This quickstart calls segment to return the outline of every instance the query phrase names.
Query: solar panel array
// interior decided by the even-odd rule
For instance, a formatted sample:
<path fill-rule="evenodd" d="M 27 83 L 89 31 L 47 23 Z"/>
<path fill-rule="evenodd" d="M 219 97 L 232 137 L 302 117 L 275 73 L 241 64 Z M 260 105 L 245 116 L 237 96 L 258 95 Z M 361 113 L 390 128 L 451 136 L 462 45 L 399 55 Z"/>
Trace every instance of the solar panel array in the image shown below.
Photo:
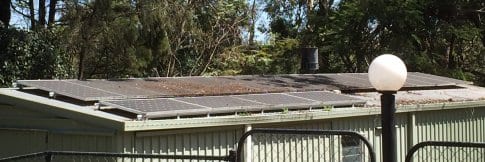
<path fill-rule="evenodd" d="M 211 96 L 224 95 L 247 94 L 312 91 L 339 90 L 373 90 L 366 73 L 338 73 L 336 74 L 291 74 L 287 75 L 253 76 L 215 77 L 189 77 L 167 78 L 135 79 L 113 80 L 89 80 L 85 81 L 73 80 L 19 80 L 18 84 L 26 86 L 35 87 L 42 90 L 54 92 L 58 94 L 85 101 L 92 101 L 118 99 L 143 98 L 175 97 L 180 96 Z M 403 88 L 418 88 L 432 87 L 439 88 L 445 86 L 453 86 L 461 84 L 470 84 L 469 82 L 438 76 L 414 72 L 410 72 Z"/>
<path fill-rule="evenodd" d="M 346 106 L 365 103 L 365 101 L 353 97 L 327 92 L 331 90 L 373 90 L 366 73 L 337 73 L 335 74 L 312 74 L 262 75 L 229 76 L 219 77 L 186 77 L 108 80 L 21 80 L 17 82 L 19 85 L 33 87 L 84 101 L 99 101 L 104 105 L 132 113 L 145 115 L 149 118 L 154 118 L 193 115 L 228 113 L 251 111 L 275 110 L 298 108 L 320 107 L 323 105 Z M 404 88 L 417 89 L 431 87 L 437 88 L 472 83 L 454 79 L 421 73 L 409 72 Z"/>
<path fill-rule="evenodd" d="M 149 99 L 133 99 L 123 100 L 103 101 L 100 103 L 137 114 L 146 115 L 147 118 L 157 118 L 179 116 L 201 115 L 210 114 L 230 113 L 239 112 L 275 110 L 281 110 L 285 108 L 291 109 L 296 108 L 322 107 L 326 105 L 346 105 L 363 104 L 366 102 L 360 99 L 344 95 L 321 91 L 319 92 L 303 92 L 283 93 L 261 94 L 234 95 L 224 96 L 212 96 L 190 97 L 163 98 Z"/>

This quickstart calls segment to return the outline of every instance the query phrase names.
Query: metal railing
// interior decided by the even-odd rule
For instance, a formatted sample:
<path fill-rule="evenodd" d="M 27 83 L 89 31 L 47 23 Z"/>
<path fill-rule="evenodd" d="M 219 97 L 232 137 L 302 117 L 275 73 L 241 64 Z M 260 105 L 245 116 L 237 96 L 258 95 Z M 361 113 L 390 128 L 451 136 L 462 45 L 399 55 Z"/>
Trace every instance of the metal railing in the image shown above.
<path fill-rule="evenodd" d="M 449 161 L 472 162 L 485 162 L 485 143 L 458 142 L 440 141 L 426 141 L 417 144 L 411 148 L 408 152 L 404 161 L 408 162 L 437 161 Z"/>
<path fill-rule="evenodd" d="M 197 156 L 175 155 L 144 154 L 136 154 L 118 153 L 96 152 L 85 152 L 63 151 L 49 151 L 45 152 L 42 152 L 0 159 L 0 162 L 19 162 L 23 161 L 34 162 L 59 162 L 70 161 L 109 162 L 115 162 L 120 161 L 124 162 L 139 161 L 151 161 L 149 162 L 158 161 L 191 161 L 189 162 L 198 161 L 218 161 L 223 162 L 230 161 L 230 159 L 234 159 L 233 156 Z"/>
<path fill-rule="evenodd" d="M 359 134 L 351 131 L 321 130 L 291 129 L 256 128 L 244 133 L 238 142 L 235 162 L 241 162 L 242 160 L 243 150 L 246 139 L 251 135 L 252 146 L 256 151 L 248 152 L 255 155 L 250 155 L 251 161 L 345 161 L 362 162 L 366 161 L 375 162 L 376 156 L 374 151 L 370 143 L 366 138 Z"/>
<path fill-rule="evenodd" d="M 1 159 L 0 161 L 43 161 L 47 162 L 68 161 L 98 161 L 102 162 L 121 161 L 125 162 L 138 161 L 203 161 L 218 161 L 241 162 L 243 154 L 251 154 L 251 156 L 245 156 L 245 158 L 251 158 L 252 162 L 261 161 L 313 161 L 376 162 L 376 155 L 369 141 L 364 137 L 356 132 L 336 130 L 324 130 L 290 129 L 255 128 L 243 134 L 238 142 L 236 151 L 229 151 L 229 156 L 202 156 L 143 154 L 114 153 L 100 152 L 51 151 L 43 152 Z M 245 146 L 245 142 L 251 135 L 251 145 L 252 151 L 243 151 Z"/>

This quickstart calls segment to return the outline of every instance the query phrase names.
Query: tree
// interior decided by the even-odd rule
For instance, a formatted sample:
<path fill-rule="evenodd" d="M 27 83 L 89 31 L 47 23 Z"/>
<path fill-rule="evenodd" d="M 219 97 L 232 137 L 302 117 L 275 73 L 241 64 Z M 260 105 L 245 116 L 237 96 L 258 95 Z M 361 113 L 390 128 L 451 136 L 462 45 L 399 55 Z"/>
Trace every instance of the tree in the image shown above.
<path fill-rule="evenodd" d="M 8 27 L 9 25 L 10 20 L 11 16 L 10 5 L 11 7 L 11 0 L 0 0 L 0 23 L 1 21 L 0 27 L 5 26 L 3 27 Z"/>
<path fill-rule="evenodd" d="M 362 0 L 364 1 L 343 0 L 334 5 L 332 0 L 317 0 L 313 1 L 303 0 L 292 1 L 288 0 L 279 1 L 273 0 L 266 0 L 266 11 L 269 15 L 270 27 L 268 31 L 277 35 L 275 39 L 289 38 L 298 39 L 301 46 L 312 45 L 318 47 L 322 64 L 320 72 L 366 72 L 369 63 L 376 55 L 384 53 L 393 53 L 400 56 L 408 63 L 410 71 L 418 71 L 455 77 L 462 79 L 484 78 L 483 72 L 484 36 L 485 32 L 484 28 L 485 22 L 483 18 L 485 8 L 484 3 L 478 0 L 467 1 L 459 0 L 434 1 L 414 0 L 380 1 Z"/>
<path fill-rule="evenodd" d="M 90 78 L 105 78 L 135 76 L 147 76 L 153 71 L 164 76 L 200 75 L 205 73 L 219 53 L 226 48 L 241 43 L 241 27 L 247 23 L 246 10 L 239 10 L 246 6 L 245 1 L 241 0 L 223 1 L 170 1 L 166 0 L 152 1 L 138 1 L 134 2 L 121 0 L 112 2 L 97 1 L 87 4 L 72 3 L 67 4 L 68 12 L 61 19 L 66 25 L 65 30 L 68 48 L 77 59 L 79 79 Z"/>
<path fill-rule="evenodd" d="M 246 24 L 247 17 L 245 1 L 241 0 L 221 1 L 191 1 L 183 2 L 162 0 L 164 1 L 140 1 L 138 5 L 140 13 L 141 35 L 143 47 L 150 52 L 153 59 L 148 69 L 158 69 L 163 76 L 200 75 L 206 72 L 208 68 L 213 62 L 215 57 L 226 48 L 241 43 L 241 32 L 240 28 Z"/>

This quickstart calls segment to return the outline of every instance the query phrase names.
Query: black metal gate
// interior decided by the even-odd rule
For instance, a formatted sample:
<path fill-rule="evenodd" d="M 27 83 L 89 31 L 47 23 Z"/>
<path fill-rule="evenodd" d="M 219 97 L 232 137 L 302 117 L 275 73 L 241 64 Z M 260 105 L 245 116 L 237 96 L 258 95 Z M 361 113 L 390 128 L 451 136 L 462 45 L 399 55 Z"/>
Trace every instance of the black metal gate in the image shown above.
<path fill-rule="evenodd" d="M 255 154 L 256 158 L 252 157 L 251 161 L 332 161 L 355 162 L 375 162 L 376 156 L 374 151 L 370 143 L 366 138 L 359 134 L 351 131 L 321 130 L 293 129 L 255 128 L 242 135 L 238 143 L 235 162 L 241 162 L 243 158 L 244 143 L 250 135 L 254 144 L 250 147 L 258 148 L 256 150 L 248 154 Z"/>
<path fill-rule="evenodd" d="M 485 143 L 458 142 L 442 141 L 425 141 L 417 144 L 410 149 L 407 154 L 405 161 L 408 162 L 435 161 L 449 161 L 472 162 L 485 162 Z"/>

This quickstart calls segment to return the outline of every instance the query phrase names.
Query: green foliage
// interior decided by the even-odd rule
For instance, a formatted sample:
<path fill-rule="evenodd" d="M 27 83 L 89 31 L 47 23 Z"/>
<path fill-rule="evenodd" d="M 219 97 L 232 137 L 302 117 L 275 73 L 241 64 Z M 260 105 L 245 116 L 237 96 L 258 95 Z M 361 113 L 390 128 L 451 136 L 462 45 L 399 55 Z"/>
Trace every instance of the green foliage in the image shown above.
<path fill-rule="evenodd" d="M 323 107 L 323 111 L 331 111 L 333 108 L 333 106 L 329 105 L 324 105 Z"/>
<path fill-rule="evenodd" d="M 281 113 L 284 114 L 288 114 L 289 113 L 289 109 L 286 107 L 283 108 Z"/>
<path fill-rule="evenodd" d="M 237 116 L 251 116 L 251 113 L 249 112 L 237 112 Z"/>
<path fill-rule="evenodd" d="M 484 71 L 485 19 L 481 19 L 483 13 L 477 11 L 485 7 L 483 2 L 478 0 L 466 1 L 454 0 L 444 1 L 434 0 L 430 1 L 418 0 L 373 1 L 369 0 L 357 1 L 343 0 L 334 5 L 333 1 L 315 0 L 313 4 L 307 4 L 312 1 L 298 0 L 294 1 L 286 0 L 280 1 L 266 0 L 267 5 L 266 9 L 270 18 L 270 26 L 268 31 L 275 33 L 276 39 L 285 38 L 295 38 L 303 45 L 315 46 L 319 48 L 321 65 L 320 72 L 366 72 L 370 61 L 377 55 L 384 53 L 392 53 L 403 58 L 407 65 L 409 71 L 418 71 L 454 77 L 461 79 L 473 79 L 479 84 L 483 84 L 480 78 L 485 78 Z"/>
<path fill-rule="evenodd" d="M 59 46 L 61 40 L 58 39 L 58 35 L 52 31 L 36 31 L 38 32 L 25 31 L 11 28 L 9 29 L 0 29 L 0 49 L 2 49 L 2 53 L 0 56 L 1 63 L 0 70 L 0 86 L 5 87 L 10 86 L 12 82 L 21 79 L 59 79 L 72 77 L 72 67 L 69 63 L 71 58 L 66 54 L 62 47 Z"/>
<path fill-rule="evenodd" d="M 336 3 L 332 0 L 256 0 L 258 6 L 263 7 L 268 19 L 268 27 L 258 27 L 262 31 L 271 36 L 270 41 L 265 44 L 246 43 L 244 38 L 245 32 L 254 29 L 253 19 L 258 16 L 248 7 L 248 0 L 206 1 L 141 0 L 137 1 L 116 0 L 112 1 L 66 1 L 62 4 L 62 15 L 55 27 L 37 28 L 33 32 L 14 29 L 2 29 L 0 49 L 6 54 L 1 56 L 0 83 L 6 85 L 17 79 L 60 78 L 73 77 L 73 67 L 77 70 L 80 78 L 102 78 L 164 76 L 265 74 L 299 73 L 299 48 L 312 46 L 319 48 L 320 72 L 366 72 L 370 61 L 381 53 L 393 53 L 404 59 L 409 70 L 448 76 L 473 81 L 479 84 L 485 84 L 485 20 L 482 12 L 478 12 L 485 4 L 480 0 L 397 0 L 393 1 L 373 0 L 343 0 Z M 30 7 L 26 2 L 20 1 L 13 4 L 20 9 L 26 10 Z"/>
<path fill-rule="evenodd" d="M 137 47 L 138 35 L 137 17 L 134 15 L 135 11 L 127 1 L 95 1 L 85 6 L 78 4 L 74 4 L 69 8 L 72 8 L 63 18 L 68 25 L 64 28 L 63 33 L 64 39 L 69 41 L 64 43 L 68 53 L 75 58 L 78 65 L 78 71 L 81 71 L 83 78 L 111 78 L 135 76 L 142 76 L 143 72 L 141 69 L 147 66 L 150 56 L 146 55 L 150 53 L 139 52 L 144 49 Z"/>
<path fill-rule="evenodd" d="M 299 60 L 298 55 L 299 44 L 297 40 L 293 39 L 286 39 L 278 41 L 271 45 L 261 45 L 259 49 L 251 49 L 251 47 L 245 46 L 239 46 L 232 48 L 230 48 L 223 52 L 219 58 L 215 62 L 206 75 L 234 75 L 267 74 L 280 74 L 297 73 L 299 68 Z"/>
<path fill-rule="evenodd" d="M 84 78 L 92 78 L 135 77 L 152 76 L 153 72 L 162 76 L 201 75 L 207 70 L 214 60 L 225 48 L 240 44 L 240 28 L 246 24 L 246 4 L 244 0 L 217 1 L 171 1 L 167 0 L 151 1 L 130 1 L 119 0 L 115 1 L 95 1 L 86 5 L 77 3 L 71 4 L 69 12 L 62 18 L 68 23 L 65 31 L 66 39 L 71 41 L 66 45 L 71 55 L 76 56 L 79 74 Z"/>

